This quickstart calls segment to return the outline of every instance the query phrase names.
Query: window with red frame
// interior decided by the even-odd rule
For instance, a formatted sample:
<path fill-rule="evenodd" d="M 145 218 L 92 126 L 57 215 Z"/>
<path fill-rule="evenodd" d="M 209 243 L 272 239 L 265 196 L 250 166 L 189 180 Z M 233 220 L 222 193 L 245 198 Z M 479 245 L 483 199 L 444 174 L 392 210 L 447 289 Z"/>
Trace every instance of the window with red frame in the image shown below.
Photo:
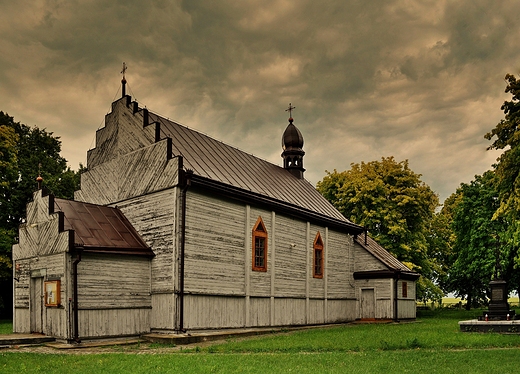
<path fill-rule="evenodd" d="M 268 234 L 262 219 L 259 216 L 253 228 L 252 235 L 252 271 L 267 271 L 267 252 L 268 248 L 267 244 L 268 240 Z"/>
<path fill-rule="evenodd" d="M 318 232 L 315 238 L 313 246 L 314 257 L 313 264 L 313 278 L 323 278 L 324 266 L 323 256 L 324 248 L 322 239 L 320 233 Z"/>

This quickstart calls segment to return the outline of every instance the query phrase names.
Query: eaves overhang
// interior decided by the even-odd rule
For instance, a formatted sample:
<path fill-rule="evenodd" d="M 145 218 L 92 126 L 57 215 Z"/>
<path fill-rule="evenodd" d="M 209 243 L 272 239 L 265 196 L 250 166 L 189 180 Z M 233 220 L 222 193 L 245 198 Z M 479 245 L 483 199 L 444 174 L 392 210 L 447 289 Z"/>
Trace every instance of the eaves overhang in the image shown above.
<path fill-rule="evenodd" d="M 148 247 L 141 250 L 137 250 L 134 248 L 117 248 L 95 247 L 87 247 L 80 245 L 82 244 L 77 244 L 72 248 L 76 251 L 80 251 L 83 253 L 101 254 L 112 255 L 131 255 L 143 257 L 147 257 L 151 258 L 155 256 L 154 252 Z"/>
<path fill-rule="evenodd" d="M 415 281 L 421 276 L 418 273 L 410 271 L 409 272 L 398 270 L 375 270 L 371 271 L 362 271 L 354 272 L 353 275 L 355 280 L 364 279 L 399 279 L 406 280 Z"/>

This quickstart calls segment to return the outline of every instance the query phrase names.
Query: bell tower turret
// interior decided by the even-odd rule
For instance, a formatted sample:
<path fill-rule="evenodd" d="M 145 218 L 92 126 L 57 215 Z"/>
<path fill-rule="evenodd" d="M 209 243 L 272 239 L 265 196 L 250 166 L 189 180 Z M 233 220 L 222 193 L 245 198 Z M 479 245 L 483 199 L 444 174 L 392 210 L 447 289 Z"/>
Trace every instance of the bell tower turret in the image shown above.
<path fill-rule="evenodd" d="M 305 153 L 302 148 L 304 143 L 303 136 L 296 126 L 293 123 L 292 110 L 296 108 L 289 104 L 289 108 L 285 111 L 289 111 L 290 116 L 289 119 L 289 124 L 283 134 L 282 139 L 282 145 L 283 151 L 281 155 L 283 159 L 284 168 L 299 179 L 303 179 L 305 169 L 303 167 L 303 157 Z"/>

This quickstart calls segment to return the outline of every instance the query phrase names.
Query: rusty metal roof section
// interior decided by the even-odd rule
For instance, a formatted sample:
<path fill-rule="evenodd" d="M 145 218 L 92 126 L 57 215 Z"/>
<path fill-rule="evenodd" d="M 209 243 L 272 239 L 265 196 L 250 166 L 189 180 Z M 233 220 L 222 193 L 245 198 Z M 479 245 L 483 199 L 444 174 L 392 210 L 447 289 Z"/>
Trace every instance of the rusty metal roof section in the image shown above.
<path fill-rule="evenodd" d="M 115 208 L 58 198 L 54 198 L 54 212 L 63 212 L 64 217 L 63 222 L 63 230 L 74 230 L 74 247 L 80 247 L 85 251 L 102 253 L 127 254 L 153 256 L 153 252 L 136 231 L 128 220 L 119 209 Z"/>
<path fill-rule="evenodd" d="M 261 195 L 346 223 L 356 226 L 349 221 L 320 194 L 307 180 L 297 178 L 286 169 L 240 150 L 196 131 L 152 113 L 150 113 L 150 121 L 155 121 L 159 123 L 162 136 L 172 138 L 174 156 L 183 155 L 185 168 L 193 170 L 196 175 L 250 192 Z"/>
<path fill-rule="evenodd" d="M 365 232 L 365 233 L 355 236 L 355 241 L 371 254 L 378 259 L 390 270 L 392 274 L 397 273 L 403 274 L 405 277 L 417 279 L 419 276 L 419 274 L 411 270 L 405 265 L 398 260 L 391 254 L 380 245 Z M 367 276 L 370 277 L 369 275 L 378 273 L 378 271 L 372 272 L 368 272 L 358 272 L 358 275 L 362 273 Z M 384 272 L 379 271 L 380 274 L 383 274 Z"/>

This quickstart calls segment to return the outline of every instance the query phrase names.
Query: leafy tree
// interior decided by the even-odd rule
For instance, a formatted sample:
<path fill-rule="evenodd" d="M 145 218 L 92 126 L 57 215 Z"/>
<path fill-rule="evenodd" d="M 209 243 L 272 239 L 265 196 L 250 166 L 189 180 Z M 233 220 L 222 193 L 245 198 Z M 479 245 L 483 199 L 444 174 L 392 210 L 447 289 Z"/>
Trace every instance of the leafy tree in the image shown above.
<path fill-rule="evenodd" d="M 449 271 L 455 259 L 454 248 L 456 240 L 456 235 L 452 227 L 453 217 L 457 206 L 462 198 L 462 194 L 459 188 L 458 190 L 447 198 L 444 203 L 441 210 L 435 213 L 430 223 L 430 227 L 428 239 L 428 257 L 432 264 L 432 277 L 437 285 L 442 289 L 444 293 L 449 292 L 448 281 L 447 279 Z"/>
<path fill-rule="evenodd" d="M 512 94 L 512 100 L 504 102 L 501 108 L 504 112 L 505 116 L 496 126 L 492 131 L 486 134 L 485 138 L 489 140 L 495 139 L 488 149 L 506 149 L 498 159 L 495 168 L 497 188 L 500 204 L 493 218 L 503 217 L 508 220 L 509 226 L 506 232 L 506 237 L 508 256 L 516 257 L 517 265 L 520 265 L 520 259 L 518 256 L 518 248 L 520 240 L 520 130 L 520 81 L 513 75 L 507 74 L 505 77 L 507 84 L 505 92 Z"/>
<path fill-rule="evenodd" d="M 26 214 L 26 204 L 30 201 L 37 186 L 36 179 L 39 173 L 44 179 L 44 185 L 47 190 L 59 197 L 68 198 L 73 198 L 73 192 L 79 188 L 79 174 L 67 167 L 66 160 L 60 156 L 61 146 L 61 141 L 50 132 L 15 122 L 13 118 L 0 111 L 0 270 L 0 298 L 7 302 L 10 298 L 7 291 L 12 289 L 10 282 L 12 274 L 11 249 L 17 238 L 19 224 L 23 222 Z"/>
<path fill-rule="evenodd" d="M 0 279 L 9 279 L 11 275 L 11 269 L 12 269 L 10 256 L 12 243 L 14 242 L 15 232 L 12 228 L 7 227 L 3 227 L 3 223 L 8 221 L 10 206 L 4 197 L 9 196 L 16 183 L 18 175 L 17 151 L 16 145 L 18 137 L 13 128 L 4 125 L 0 125 L 0 226 L 0 255 Z"/>
<path fill-rule="evenodd" d="M 357 224 L 368 227 L 370 235 L 401 261 L 426 277 L 419 282 L 418 297 L 421 298 L 422 293 L 429 292 L 439 296 L 440 289 L 432 283 L 434 266 L 428 257 L 428 244 L 429 226 L 439 201 L 437 195 L 420 179 L 421 175 L 415 173 L 409 168 L 408 161 L 396 162 L 393 157 L 382 157 L 381 161 L 363 162 L 359 164 L 351 164 L 351 169 L 343 172 L 329 172 L 317 185 L 317 189 L 347 218 Z"/>
<path fill-rule="evenodd" d="M 495 175 L 492 171 L 488 171 L 481 176 L 476 176 L 474 181 L 467 184 L 462 184 L 458 191 L 462 196 L 455 209 L 452 225 L 456 238 L 453 252 L 454 260 L 448 274 L 448 284 L 449 290 L 454 292 L 457 296 L 467 299 L 466 308 L 487 302 L 487 292 L 489 283 L 502 266 L 497 266 L 497 254 L 501 247 L 501 238 L 507 229 L 507 221 L 501 218 L 492 219 L 499 206 L 498 195 L 495 185 Z M 503 270 L 500 275 L 505 275 Z"/>

